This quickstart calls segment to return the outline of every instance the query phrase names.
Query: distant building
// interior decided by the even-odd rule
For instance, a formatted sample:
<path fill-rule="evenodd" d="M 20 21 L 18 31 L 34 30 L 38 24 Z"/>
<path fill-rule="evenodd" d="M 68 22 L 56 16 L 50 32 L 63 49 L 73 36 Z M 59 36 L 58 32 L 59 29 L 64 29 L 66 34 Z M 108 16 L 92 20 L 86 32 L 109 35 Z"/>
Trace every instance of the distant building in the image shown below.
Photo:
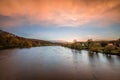
<path fill-rule="evenodd" d="M 113 49 L 117 48 L 115 47 L 117 46 L 112 43 L 108 43 L 108 46 L 112 47 Z"/>
<path fill-rule="evenodd" d="M 112 43 L 108 43 L 108 46 L 114 46 L 114 44 Z"/>
<path fill-rule="evenodd" d="M 11 37 L 16 37 L 16 35 L 8 34 L 8 37 L 13 36 Z"/>
<path fill-rule="evenodd" d="M 84 47 L 86 45 L 83 43 L 81 43 L 82 47 Z"/>

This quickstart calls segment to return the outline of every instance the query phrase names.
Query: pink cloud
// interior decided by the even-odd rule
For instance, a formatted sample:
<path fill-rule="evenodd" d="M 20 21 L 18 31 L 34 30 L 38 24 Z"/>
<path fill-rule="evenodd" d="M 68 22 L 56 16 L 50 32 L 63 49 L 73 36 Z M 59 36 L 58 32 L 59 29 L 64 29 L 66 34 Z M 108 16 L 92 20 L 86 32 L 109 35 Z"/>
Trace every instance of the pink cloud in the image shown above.
<path fill-rule="evenodd" d="M 120 0 L 1 0 L 0 5 L 0 15 L 8 16 L 12 17 L 16 17 L 20 18 L 24 16 L 25 16 L 30 23 L 39 24 L 47 25 L 52 24 L 59 26 L 68 26 L 75 27 L 83 25 L 91 22 L 96 21 L 100 22 L 100 24 L 113 24 L 111 23 L 116 22 L 120 23 L 120 17 L 119 13 L 120 9 Z M 4 22 L 1 23 L 8 26 L 15 24 L 15 25 L 19 24 L 23 24 L 24 23 L 24 19 L 15 19 L 15 20 Z"/>

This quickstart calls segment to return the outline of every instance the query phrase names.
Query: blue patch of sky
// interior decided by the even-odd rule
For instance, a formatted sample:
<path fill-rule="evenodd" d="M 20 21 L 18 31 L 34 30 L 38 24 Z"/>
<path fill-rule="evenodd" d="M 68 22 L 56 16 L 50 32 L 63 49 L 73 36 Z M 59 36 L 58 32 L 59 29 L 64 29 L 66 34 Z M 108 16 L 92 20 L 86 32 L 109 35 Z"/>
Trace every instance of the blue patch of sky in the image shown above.
<path fill-rule="evenodd" d="M 16 34 L 20 36 L 26 37 L 39 39 L 52 40 L 58 40 L 63 38 L 64 40 L 64 38 L 68 39 L 78 37 L 81 39 L 85 37 L 89 38 L 89 35 L 97 35 L 101 37 L 102 38 L 103 36 L 103 38 L 111 36 L 118 37 L 120 36 L 120 26 L 119 24 L 115 24 L 108 27 L 96 27 L 91 25 L 87 25 L 78 27 L 59 27 L 51 25 L 50 25 L 46 27 L 39 25 L 34 25 L 36 24 L 30 25 L 32 24 L 28 25 L 30 24 L 24 24 L 23 26 L 19 26 L 5 29 L 8 31 Z"/>

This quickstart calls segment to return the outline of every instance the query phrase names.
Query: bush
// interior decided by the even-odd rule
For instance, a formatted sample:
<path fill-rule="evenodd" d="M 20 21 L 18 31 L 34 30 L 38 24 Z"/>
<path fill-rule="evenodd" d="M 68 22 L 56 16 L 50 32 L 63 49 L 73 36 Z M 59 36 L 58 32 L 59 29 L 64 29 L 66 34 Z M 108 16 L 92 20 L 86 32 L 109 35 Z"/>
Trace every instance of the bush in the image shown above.
<path fill-rule="evenodd" d="M 23 47 L 29 47 L 27 48 L 32 47 L 32 43 L 29 41 L 25 41 L 23 45 L 25 46 Z"/>
<path fill-rule="evenodd" d="M 107 53 L 111 54 L 112 52 L 112 50 L 114 50 L 113 46 L 109 46 L 109 45 L 105 47 L 103 52 L 106 53 Z"/>
<path fill-rule="evenodd" d="M 89 50 L 95 52 L 102 52 L 102 46 L 98 43 L 94 43 L 90 48 Z"/>

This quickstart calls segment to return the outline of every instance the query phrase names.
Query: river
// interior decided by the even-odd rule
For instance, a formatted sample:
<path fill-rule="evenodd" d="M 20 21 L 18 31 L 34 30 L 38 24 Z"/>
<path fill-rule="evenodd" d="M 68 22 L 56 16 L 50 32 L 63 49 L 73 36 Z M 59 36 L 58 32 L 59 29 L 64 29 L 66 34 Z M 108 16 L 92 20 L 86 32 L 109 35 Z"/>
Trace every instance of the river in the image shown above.
<path fill-rule="evenodd" d="M 112 55 L 107 55 L 99 53 L 97 54 L 92 54 L 87 52 L 89 51 L 83 50 L 79 51 L 59 46 L 46 46 L 42 47 L 36 47 L 27 49 L 12 49 L 0 50 L 0 80 L 120 80 L 120 56 Z"/>

